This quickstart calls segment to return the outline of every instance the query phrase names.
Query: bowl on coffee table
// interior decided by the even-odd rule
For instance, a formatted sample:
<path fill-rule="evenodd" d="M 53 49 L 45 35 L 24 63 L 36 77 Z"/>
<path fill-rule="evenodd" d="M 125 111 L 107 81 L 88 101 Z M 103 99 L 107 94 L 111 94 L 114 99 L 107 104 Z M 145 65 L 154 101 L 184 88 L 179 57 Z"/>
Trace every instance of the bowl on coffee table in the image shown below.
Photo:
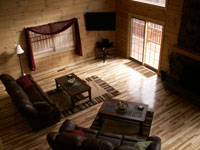
<path fill-rule="evenodd" d="M 127 112 L 128 108 L 128 103 L 124 102 L 121 102 L 121 101 L 117 103 L 116 107 L 115 111 L 116 109 L 116 112 L 122 114 Z"/>

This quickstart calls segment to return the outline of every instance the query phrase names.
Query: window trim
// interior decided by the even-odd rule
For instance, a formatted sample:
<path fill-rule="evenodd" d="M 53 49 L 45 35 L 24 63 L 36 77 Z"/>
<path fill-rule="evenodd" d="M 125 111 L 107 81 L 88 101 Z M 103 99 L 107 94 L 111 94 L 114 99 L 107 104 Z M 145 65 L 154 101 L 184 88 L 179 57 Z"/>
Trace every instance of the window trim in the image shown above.
<path fill-rule="evenodd" d="M 168 5 L 168 0 L 166 0 L 166 2 L 165 7 L 161 6 L 148 3 L 137 1 L 133 0 L 129 0 L 130 3 L 135 3 L 141 5 L 142 5 L 146 6 L 144 5 L 149 6 L 161 9 L 167 9 Z"/>

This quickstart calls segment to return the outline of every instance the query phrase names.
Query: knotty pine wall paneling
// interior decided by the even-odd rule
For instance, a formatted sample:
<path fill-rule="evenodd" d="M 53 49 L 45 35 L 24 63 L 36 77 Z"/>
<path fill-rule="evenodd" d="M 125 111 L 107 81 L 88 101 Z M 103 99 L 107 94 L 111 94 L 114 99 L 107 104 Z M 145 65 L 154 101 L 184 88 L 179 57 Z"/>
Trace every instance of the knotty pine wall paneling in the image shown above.
<path fill-rule="evenodd" d="M 154 19 L 152 20 L 157 20 L 164 23 L 164 33 L 161 57 L 160 69 L 165 70 L 167 71 L 169 67 L 168 66 L 168 57 L 170 53 L 172 50 L 173 46 L 177 44 L 177 40 L 180 26 L 181 22 L 182 9 L 184 0 L 167 0 L 167 4 L 166 8 L 159 7 L 132 1 L 133 0 L 116 0 L 117 23 L 116 40 L 116 45 L 118 54 L 125 57 L 129 58 L 129 43 L 127 42 L 129 39 L 129 23 L 128 25 L 129 14 L 135 14 L 135 15 Z"/>
<path fill-rule="evenodd" d="M 96 12 L 115 11 L 115 0 L 11 0 L 3 1 L 5 0 L 0 0 L 0 66 L 0 74 L 5 73 L 9 74 L 16 78 L 20 77 L 20 67 L 18 57 L 15 52 L 15 45 L 19 43 L 26 52 L 22 55 L 22 61 L 24 69 L 27 74 L 31 74 L 36 77 L 41 74 L 43 74 L 49 70 L 54 70 L 57 68 L 61 68 L 69 64 L 94 58 L 95 54 L 94 53 L 95 44 L 101 37 L 110 39 L 111 41 L 115 43 L 115 31 L 86 31 L 85 26 L 85 21 L 84 16 L 85 12 Z M 81 39 L 83 51 L 83 57 L 75 55 L 73 50 L 50 54 L 35 58 L 36 67 L 37 67 L 36 71 L 30 71 L 28 62 L 27 51 L 24 29 L 26 27 L 36 26 L 53 22 L 61 21 L 70 19 L 76 17 L 74 18 L 78 18 Z M 0 82 L 0 87 L 2 86 Z"/>

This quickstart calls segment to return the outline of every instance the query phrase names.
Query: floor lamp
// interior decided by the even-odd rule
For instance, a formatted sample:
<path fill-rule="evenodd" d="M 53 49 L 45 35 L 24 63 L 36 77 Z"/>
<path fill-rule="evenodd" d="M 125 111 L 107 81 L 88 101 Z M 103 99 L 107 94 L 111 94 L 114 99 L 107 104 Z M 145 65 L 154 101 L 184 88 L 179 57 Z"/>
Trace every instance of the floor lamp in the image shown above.
<path fill-rule="evenodd" d="M 23 70 L 21 59 L 21 55 L 25 52 L 24 51 L 21 47 L 22 46 L 18 45 L 16 47 L 16 51 L 19 57 L 20 66 L 21 70 L 21 75 L 24 76 L 26 75 Z"/>

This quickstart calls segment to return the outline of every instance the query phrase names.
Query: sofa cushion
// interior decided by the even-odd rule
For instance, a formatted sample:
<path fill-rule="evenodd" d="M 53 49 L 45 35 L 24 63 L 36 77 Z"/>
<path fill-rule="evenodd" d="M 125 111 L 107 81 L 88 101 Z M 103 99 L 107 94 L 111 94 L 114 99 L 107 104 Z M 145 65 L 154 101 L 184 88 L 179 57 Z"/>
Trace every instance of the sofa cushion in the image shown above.
<path fill-rule="evenodd" d="M 49 104 L 45 101 L 38 101 L 40 102 L 35 102 L 34 101 L 33 106 L 39 111 L 48 107 L 49 107 Z"/>
<path fill-rule="evenodd" d="M 123 146 L 119 146 L 114 149 L 115 150 L 138 150 L 135 146 L 125 145 L 121 145 Z"/>
<path fill-rule="evenodd" d="M 87 139 L 87 138 L 83 132 L 81 131 L 83 130 L 70 130 L 67 132 L 74 134 L 79 135 L 83 137 L 83 139 Z"/>
<path fill-rule="evenodd" d="M 152 142 L 153 141 L 144 141 L 142 142 L 138 142 L 134 144 L 136 145 L 122 145 L 115 148 L 115 150 L 147 150 L 147 149 Z"/>
<path fill-rule="evenodd" d="M 24 77 L 19 77 L 21 78 L 17 79 L 17 83 L 25 90 L 30 87 L 33 86 L 34 86 L 30 79 L 29 80 L 28 76 L 22 76 Z"/>
<path fill-rule="evenodd" d="M 81 146 L 81 150 L 112 150 L 114 148 L 112 143 L 108 141 L 99 139 L 88 139 L 84 140 L 84 141 Z"/>
<path fill-rule="evenodd" d="M 32 103 L 40 102 L 44 101 L 45 103 L 45 100 L 44 99 L 38 91 L 36 87 L 34 86 L 32 86 L 25 90 L 25 91 L 27 94 L 29 98 Z"/>
<path fill-rule="evenodd" d="M 39 116 L 37 115 L 39 115 L 37 110 L 32 106 L 32 104 L 25 103 L 22 103 L 18 104 L 19 111 L 22 112 L 23 115 L 28 117 L 30 119 L 31 118 L 35 118 Z"/>
<path fill-rule="evenodd" d="M 133 146 L 138 142 L 146 141 L 144 139 L 134 138 L 130 136 L 124 136 L 123 140 L 122 141 L 121 145 L 126 145 Z"/>
<path fill-rule="evenodd" d="M 21 85 L 20 87 L 16 82 L 13 82 L 9 84 L 6 89 L 11 98 L 16 105 L 23 104 L 27 104 L 32 105 L 32 104 L 29 99 L 29 98 L 22 88 L 21 89 Z"/>
<path fill-rule="evenodd" d="M 115 134 L 103 132 L 99 132 L 99 134 L 97 136 L 98 139 L 102 139 L 108 141 L 109 141 L 115 145 L 116 146 L 120 146 L 122 138 L 122 135 Z"/>
<path fill-rule="evenodd" d="M 98 130 L 87 128 L 83 128 L 79 127 L 83 132 L 86 136 L 88 138 L 96 138 L 98 131 Z"/>

